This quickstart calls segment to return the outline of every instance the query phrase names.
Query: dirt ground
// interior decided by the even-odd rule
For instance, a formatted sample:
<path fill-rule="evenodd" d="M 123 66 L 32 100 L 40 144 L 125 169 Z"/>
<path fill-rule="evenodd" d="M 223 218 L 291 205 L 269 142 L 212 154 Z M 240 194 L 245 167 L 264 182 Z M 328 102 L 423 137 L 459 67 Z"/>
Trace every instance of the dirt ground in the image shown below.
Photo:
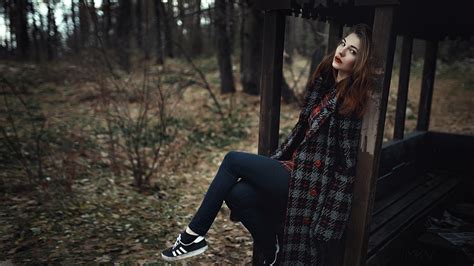
<path fill-rule="evenodd" d="M 8 171 L 2 171 L 0 187 L 0 264 L 49 263 L 74 264 L 106 262 L 110 263 L 163 264 L 159 251 L 173 244 L 179 231 L 183 230 L 198 207 L 224 155 L 231 149 L 257 153 L 258 131 L 259 97 L 246 95 L 239 90 L 234 96 L 235 106 L 243 106 L 241 115 L 249 117 L 244 129 L 247 135 L 222 148 L 199 146 L 195 147 L 192 142 L 182 142 L 177 146 L 175 161 L 164 165 L 153 181 L 161 188 L 140 192 L 130 186 L 131 176 L 114 177 L 101 174 L 81 178 L 74 181 L 73 192 L 57 197 L 44 195 L 36 188 L 19 181 L 19 177 Z M 474 135 L 474 88 L 464 86 L 458 79 L 444 77 L 435 82 L 430 125 L 430 130 Z M 204 254 L 187 261 L 182 264 L 208 264 L 212 263 L 235 264 L 251 264 L 252 238 L 242 224 L 229 221 L 229 209 L 224 205 L 207 235 L 209 249 Z M 187 91 L 180 104 L 180 115 L 191 117 L 197 121 L 210 111 L 202 106 L 208 102 L 208 94 L 201 89 Z M 412 131 L 416 124 L 420 79 L 414 76 L 410 82 L 406 127 L 406 132 Z M 298 118 L 299 110 L 295 104 L 281 106 L 281 132 L 288 133 Z M 385 140 L 391 140 L 398 78 L 393 76 L 385 129 Z M 77 84 L 72 80 L 48 85 L 59 87 L 83 88 L 69 95 L 65 89 L 50 97 L 53 105 L 55 100 L 68 101 L 69 96 L 88 92 L 86 86 Z M 178 149 L 193 151 L 180 156 Z M 221 101 L 226 102 L 230 96 L 218 96 Z M 89 102 L 85 101 L 83 108 L 88 108 Z M 2 66 L 2 71 L 8 71 L 8 67 Z"/>

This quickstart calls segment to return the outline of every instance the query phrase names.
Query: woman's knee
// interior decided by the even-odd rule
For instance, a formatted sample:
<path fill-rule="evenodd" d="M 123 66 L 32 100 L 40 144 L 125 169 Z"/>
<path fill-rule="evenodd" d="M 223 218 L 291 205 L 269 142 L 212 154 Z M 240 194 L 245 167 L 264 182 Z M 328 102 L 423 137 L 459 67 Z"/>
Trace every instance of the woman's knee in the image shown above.
<path fill-rule="evenodd" d="M 230 209 L 243 209 L 248 208 L 255 205 L 259 202 L 258 199 L 259 196 L 256 190 L 249 184 L 245 182 L 240 181 L 235 184 L 231 189 L 225 199 L 226 203 Z"/>
<path fill-rule="evenodd" d="M 230 171 L 239 163 L 240 153 L 242 152 L 234 151 L 229 151 L 224 157 L 222 163 L 221 162 L 221 167 L 225 167 L 225 168 Z"/>

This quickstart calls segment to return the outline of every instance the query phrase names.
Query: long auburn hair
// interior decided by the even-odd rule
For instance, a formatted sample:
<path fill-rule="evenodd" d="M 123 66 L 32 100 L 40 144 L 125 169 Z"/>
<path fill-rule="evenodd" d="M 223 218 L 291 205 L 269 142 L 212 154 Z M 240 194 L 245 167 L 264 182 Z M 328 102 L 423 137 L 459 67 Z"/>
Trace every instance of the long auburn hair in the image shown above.
<path fill-rule="evenodd" d="M 354 114 L 359 118 L 363 116 L 367 108 L 367 104 L 369 91 L 373 86 L 373 79 L 371 65 L 369 62 L 371 51 L 371 41 L 372 33 L 370 27 L 365 24 L 361 23 L 353 26 L 343 38 L 347 37 L 349 34 L 354 33 L 360 38 L 360 45 L 357 58 L 355 61 L 352 74 L 349 77 L 342 80 L 336 85 L 336 92 L 338 100 L 342 98 L 342 103 L 339 109 L 339 114 L 346 115 Z M 314 72 L 311 79 L 311 83 L 315 82 L 317 78 L 321 75 L 326 78 L 331 78 L 335 82 L 337 75 L 337 70 L 332 67 L 332 63 L 336 50 L 335 48 L 332 52 L 325 56 Z"/>

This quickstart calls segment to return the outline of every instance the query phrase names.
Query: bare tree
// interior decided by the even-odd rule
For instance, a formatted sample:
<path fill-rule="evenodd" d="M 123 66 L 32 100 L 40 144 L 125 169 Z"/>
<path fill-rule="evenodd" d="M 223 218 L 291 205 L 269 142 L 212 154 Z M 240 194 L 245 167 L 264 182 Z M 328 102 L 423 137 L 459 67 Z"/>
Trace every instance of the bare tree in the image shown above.
<path fill-rule="evenodd" d="M 118 51 L 117 51 L 119 59 L 119 63 L 123 70 L 130 72 L 131 69 L 130 64 L 130 31 L 132 26 L 131 13 L 130 15 L 131 5 L 131 1 L 127 0 L 119 0 L 118 15 L 117 32 L 118 46 L 117 44 Z"/>
<path fill-rule="evenodd" d="M 221 84 L 221 93 L 228 93 L 235 92 L 234 80 L 232 71 L 231 52 L 231 44 L 230 46 L 227 30 L 226 5 L 226 0 L 215 0 L 215 17 L 216 39 L 218 49 L 217 53 L 219 68 Z"/>
<path fill-rule="evenodd" d="M 80 43 L 80 47 L 81 49 L 85 48 L 88 44 L 90 32 L 90 27 L 88 11 L 88 4 L 84 1 L 86 0 L 79 0 L 79 27 L 80 35 L 79 33 Z"/>
<path fill-rule="evenodd" d="M 163 19 L 165 14 L 164 10 L 164 6 L 161 0 L 159 0 L 159 1 L 155 3 L 155 13 L 156 21 L 155 19 L 156 31 L 156 62 L 161 65 L 164 63 L 163 34 L 162 28 L 162 24 L 165 23 L 166 19 Z"/>
<path fill-rule="evenodd" d="M 103 15 L 103 20 L 102 27 L 105 44 L 106 44 L 109 48 L 111 43 L 110 40 L 110 31 L 112 27 L 112 22 L 111 5 L 111 1 L 109 0 L 104 0 L 102 5 Z"/>
<path fill-rule="evenodd" d="M 234 49 L 236 33 L 236 21 L 235 8 L 235 4 L 236 0 L 228 0 L 226 14 L 227 12 L 227 30 L 229 38 L 229 42 L 231 47 L 231 51 L 235 50 Z"/>
<path fill-rule="evenodd" d="M 138 1 L 134 1 L 135 12 L 134 13 L 133 19 L 133 23 L 135 30 L 136 40 L 138 48 L 141 49 L 143 48 L 143 26 L 142 22 L 143 22 L 142 14 L 145 9 L 147 8 L 143 8 L 143 0 L 136 0 Z"/>
<path fill-rule="evenodd" d="M 59 37 L 58 28 L 55 21 L 55 3 L 51 1 L 47 1 L 47 11 L 48 9 L 47 16 L 47 51 L 48 59 L 51 60 L 55 58 L 58 49 L 60 45 L 59 40 L 60 42 Z"/>
<path fill-rule="evenodd" d="M 165 7 L 162 1 L 160 0 L 159 3 L 162 8 L 161 9 L 163 12 L 163 19 L 164 33 L 165 53 L 168 57 L 172 58 L 174 57 L 173 44 L 173 33 L 176 28 L 176 22 L 174 18 L 173 3 L 173 1 L 169 0 L 168 0 L 166 8 Z"/>
<path fill-rule="evenodd" d="M 30 42 L 28 34 L 27 8 L 28 4 L 27 0 L 20 0 L 16 1 L 6 1 L 5 5 L 10 21 L 10 36 L 15 38 L 16 44 L 16 55 L 18 59 L 23 60 L 28 59 Z"/>
<path fill-rule="evenodd" d="M 193 0 L 188 3 L 192 3 L 193 8 L 192 21 L 193 21 L 192 25 L 192 29 L 190 33 L 191 40 L 191 49 L 193 56 L 200 55 L 202 52 L 202 46 L 203 40 L 202 42 L 201 21 L 201 0 Z"/>
<path fill-rule="evenodd" d="M 259 86 L 260 81 L 262 50 L 263 40 L 262 41 L 263 29 L 263 16 L 261 12 L 253 7 L 255 1 L 249 0 L 245 0 L 242 6 L 242 10 L 241 39 L 241 81 L 243 88 L 243 92 L 254 95 L 258 95 L 260 91 Z"/>

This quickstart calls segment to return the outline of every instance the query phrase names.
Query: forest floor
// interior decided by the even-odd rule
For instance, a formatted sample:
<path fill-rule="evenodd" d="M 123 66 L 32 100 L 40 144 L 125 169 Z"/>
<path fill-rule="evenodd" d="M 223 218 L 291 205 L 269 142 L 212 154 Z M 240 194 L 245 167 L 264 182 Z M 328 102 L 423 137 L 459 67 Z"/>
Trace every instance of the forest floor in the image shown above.
<path fill-rule="evenodd" d="M 194 84 L 179 97 L 171 110 L 174 115 L 186 123 L 176 125 L 177 136 L 163 148 L 163 152 L 167 158 L 153 176 L 150 187 L 141 191 L 132 186 L 133 179 L 130 174 L 114 175 L 109 168 L 104 151 L 95 149 L 96 136 L 91 135 L 92 146 L 79 157 L 74 159 L 82 162 L 82 174 L 77 174 L 72 182 L 71 191 L 63 190 L 58 186 L 30 182 L 13 163 L 5 146 L 1 146 L 0 213 L 0 264 L 49 263 L 74 264 L 109 262 L 141 264 L 163 264 L 160 254 L 161 250 L 173 244 L 179 232 L 184 229 L 199 205 L 224 155 L 231 150 L 236 150 L 257 153 L 259 106 L 259 97 L 243 94 L 239 85 L 234 95 L 220 95 L 218 91 L 218 74 L 215 60 L 204 60 L 199 64 L 204 70 L 214 92 L 225 110 L 234 110 L 235 117 L 230 122 L 235 126 L 220 127 L 219 118 L 212 110 L 208 92 Z M 0 73 L 15 86 L 29 90 L 28 97 L 34 97 L 52 122 L 77 123 L 89 124 L 96 118 L 91 111 L 97 99 L 93 81 L 88 80 L 90 73 L 80 65 L 57 63 L 49 65 L 39 65 L 1 62 Z M 431 113 L 430 130 L 474 135 L 474 83 L 470 77 L 451 76 L 447 71 L 440 74 L 435 83 Z M 229 209 L 224 205 L 207 235 L 209 249 L 203 254 L 186 262 L 198 263 L 251 264 L 252 238 L 243 225 L 229 221 Z M 416 124 L 418 100 L 420 89 L 420 67 L 415 68 L 410 83 L 406 128 L 406 132 L 412 131 Z M 281 108 L 280 138 L 285 136 L 296 122 L 299 111 L 297 104 L 283 104 Z M 392 78 L 384 141 L 389 140 L 393 131 L 393 125 L 398 77 L 394 74 Z M 104 163 L 88 167 L 87 163 L 99 160 Z M 296 69 L 304 64 L 301 59 L 294 64 Z M 73 132 L 77 125 L 69 125 L 68 129 Z M 182 62 L 171 62 L 179 67 Z"/>

